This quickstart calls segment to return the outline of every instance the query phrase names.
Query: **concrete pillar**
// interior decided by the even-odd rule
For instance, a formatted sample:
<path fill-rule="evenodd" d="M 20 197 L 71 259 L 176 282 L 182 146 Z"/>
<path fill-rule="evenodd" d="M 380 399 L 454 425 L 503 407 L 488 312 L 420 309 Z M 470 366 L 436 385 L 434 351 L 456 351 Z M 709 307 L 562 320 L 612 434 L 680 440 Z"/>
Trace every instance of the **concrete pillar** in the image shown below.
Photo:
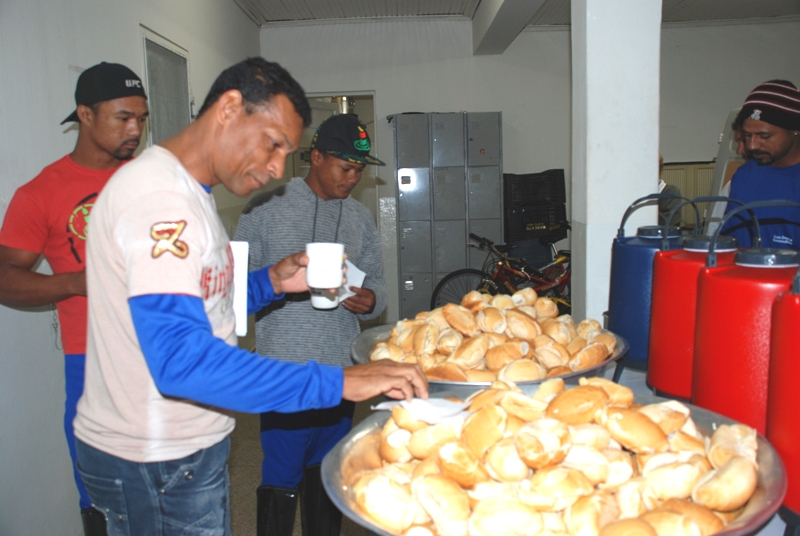
<path fill-rule="evenodd" d="M 661 0 L 571 0 L 572 61 L 572 266 L 573 314 L 579 319 L 590 317 L 600 320 L 608 305 L 611 247 L 625 209 L 635 200 L 656 191 L 659 147 L 659 95 Z M 646 207 L 635 212 L 626 225 L 626 236 L 635 234 L 637 226 L 656 223 L 656 208 Z"/>

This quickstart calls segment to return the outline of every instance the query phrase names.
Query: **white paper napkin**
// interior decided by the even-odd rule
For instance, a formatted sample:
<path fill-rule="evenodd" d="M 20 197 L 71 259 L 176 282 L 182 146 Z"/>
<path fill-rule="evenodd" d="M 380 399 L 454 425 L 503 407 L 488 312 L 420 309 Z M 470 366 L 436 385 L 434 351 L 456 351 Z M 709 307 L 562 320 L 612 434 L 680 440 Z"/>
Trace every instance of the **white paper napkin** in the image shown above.
<path fill-rule="evenodd" d="M 469 406 L 470 402 L 456 402 L 441 398 L 436 398 L 424 399 L 414 398 L 411 402 L 403 401 L 389 401 L 383 402 L 372 407 L 375 410 L 390 410 L 397 405 L 401 405 L 406 409 L 417 419 L 432 424 L 443 423 L 455 421 L 462 421 L 470 413 L 464 410 Z"/>
<path fill-rule="evenodd" d="M 339 288 L 339 303 L 356 294 L 348 289 L 351 286 L 362 288 L 366 275 L 366 273 L 361 270 L 348 260 L 345 260 L 345 264 L 347 268 L 346 276 L 347 284 Z"/>
<path fill-rule="evenodd" d="M 233 256 L 234 268 L 234 285 L 233 306 L 235 318 L 235 328 L 237 336 L 242 337 L 246 336 L 248 331 L 247 316 L 247 286 L 249 243 L 245 241 L 231 241 L 230 245 Z"/>

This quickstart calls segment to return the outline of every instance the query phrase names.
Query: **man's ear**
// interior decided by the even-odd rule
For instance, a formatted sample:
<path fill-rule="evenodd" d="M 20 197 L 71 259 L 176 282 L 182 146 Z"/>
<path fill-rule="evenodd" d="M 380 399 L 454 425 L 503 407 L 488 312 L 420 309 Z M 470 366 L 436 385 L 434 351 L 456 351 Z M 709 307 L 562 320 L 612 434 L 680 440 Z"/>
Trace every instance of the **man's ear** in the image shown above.
<path fill-rule="evenodd" d="M 324 160 L 325 156 L 325 155 L 320 152 L 320 151 L 316 149 L 312 149 L 310 154 L 311 162 L 314 165 L 320 165 L 323 160 Z"/>
<path fill-rule="evenodd" d="M 80 124 L 90 124 L 94 121 L 95 115 L 94 110 L 90 107 L 82 104 L 78 104 L 76 110 L 76 111 Z"/>
<path fill-rule="evenodd" d="M 216 117 L 221 124 L 227 124 L 241 112 L 243 107 L 243 97 L 239 90 L 232 89 L 225 92 L 220 96 L 215 104 Z"/>

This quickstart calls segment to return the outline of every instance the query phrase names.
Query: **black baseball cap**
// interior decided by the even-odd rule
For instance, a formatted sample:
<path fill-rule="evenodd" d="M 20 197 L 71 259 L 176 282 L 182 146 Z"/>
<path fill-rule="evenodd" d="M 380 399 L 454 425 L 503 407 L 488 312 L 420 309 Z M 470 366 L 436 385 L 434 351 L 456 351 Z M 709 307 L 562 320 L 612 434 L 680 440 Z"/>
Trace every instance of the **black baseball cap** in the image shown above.
<path fill-rule="evenodd" d="M 352 114 L 342 114 L 332 116 L 322 123 L 317 130 L 311 142 L 311 149 L 316 149 L 322 153 L 355 163 L 385 166 L 384 162 L 370 155 L 371 145 L 365 126 L 361 123 L 357 116 Z"/>
<path fill-rule="evenodd" d="M 103 62 L 83 71 L 78 78 L 75 94 L 76 105 L 83 105 L 90 106 L 97 103 L 132 96 L 140 96 L 147 99 L 141 79 L 129 68 L 120 64 Z M 76 108 L 61 124 L 79 121 Z"/>

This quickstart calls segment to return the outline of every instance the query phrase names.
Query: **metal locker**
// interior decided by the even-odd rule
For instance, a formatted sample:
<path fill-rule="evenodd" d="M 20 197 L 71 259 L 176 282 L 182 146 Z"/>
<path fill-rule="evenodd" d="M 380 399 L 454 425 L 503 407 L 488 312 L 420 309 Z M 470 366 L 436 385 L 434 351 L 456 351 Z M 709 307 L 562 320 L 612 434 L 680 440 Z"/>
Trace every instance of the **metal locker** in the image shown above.
<path fill-rule="evenodd" d="M 429 135 L 428 114 L 399 114 L 393 116 L 395 128 L 396 154 L 397 168 L 418 168 L 430 166 L 430 150 Z"/>
<path fill-rule="evenodd" d="M 426 273 L 432 271 L 431 243 L 431 221 L 412 221 L 410 222 L 397 222 L 400 229 L 399 243 L 400 247 L 399 258 L 400 270 L 402 273 L 411 272 L 419 272 Z"/>
<path fill-rule="evenodd" d="M 431 274 L 402 273 L 401 277 L 400 300 L 400 318 L 413 318 L 418 312 L 430 310 L 430 303 L 433 287 Z"/>
<path fill-rule="evenodd" d="M 492 166 L 472 168 L 467 169 L 469 219 L 485 219 L 502 217 L 501 204 L 501 176 L 499 167 Z"/>
<path fill-rule="evenodd" d="M 465 220 L 438 221 L 434 222 L 434 261 L 433 272 L 450 272 L 465 267 L 466 261 L 466 245 Z"/>
<path fill-rule="evenodd" d="M 469 225 L 469 232 L 490 240 L 497 244 L 503 244 L 503 228 L 502 219 L 485 219 L 483 220 L 470 220 Z M 483 264 L 487 257 L 487 253 L 471 246 L 468 250 L 469 262 L 469 268 L 479 269 L 483 269 Z"/>
<path fill-rule="evenodd" d="M 502 165 L 501 146 L 501 115 L 497 112 L 486 112 L 482 113 L 469 113 L 467 120 L 467 142 L 468 166 L 498 166 Z"/>
<path fill-rule="evenodd" d="M 428 168 L 402 168 L 397 171 L 398 221 L 427 220 L 431 219 L 430 180 Z"/>
<path fill-rule="evenodd" d="M 433 156 L 433 167 L 465 166 L 464 114 L 460 113 L 431 114 L 431 140 Z"/>
<path fill-rule="evenodd" d="M 437 168 L 433 170 L 433 188 L 434 220 L 443 220 L 466 219 L 466 198 L 465 171 L 463 167 Z"/>

